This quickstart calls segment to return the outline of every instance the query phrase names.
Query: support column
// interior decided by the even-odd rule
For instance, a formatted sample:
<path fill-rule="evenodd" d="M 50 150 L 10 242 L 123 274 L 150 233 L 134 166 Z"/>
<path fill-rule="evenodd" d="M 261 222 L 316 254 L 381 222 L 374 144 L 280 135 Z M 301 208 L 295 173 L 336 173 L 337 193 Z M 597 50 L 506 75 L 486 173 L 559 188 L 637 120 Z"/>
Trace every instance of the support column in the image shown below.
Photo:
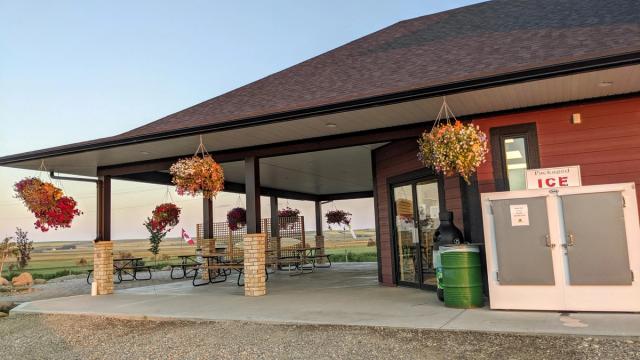
<path fill-rule="evenodd" d="M 266 295 L 265 251 L 266 238 L 266 234 L 262 233 L 255 233 L 253 234 L 247 234 L 244 238 L 244 283 L 245 296 L 261 296 Z"/>
<path fill-rule="evenodd" d="M 216 239 L 211 237 L 212 238 L 206 238 L 202 240 L 202 244 L 201 253 L 206 256 L 215 254 L 216 248 Z M 204 260 L 202 275 L 202 280 L 209 280 L 209 273 L 208 262 Z"/>
<path fill-rule="evenodd" d="M 111 176 L 102 176 L 98 178 L 97 185 L 97 216 L 96 241 L 111 241 Z"/>
<path fill-rule="evenodd" d="M 320 264 L 325 264 L 325 257 L 324 259 L 325 252 L 325 248 L 323 232 L 322 210 L 321 201 L 315 201 L 315 223 L 316 229 L 315 246 L 321 249 L 317 250 L 319 257 L 316 262 Z"/>
<path fill-rule="evenodd" d="M 213 200 L 210 198 L 203 198 L 203 239 L 209 239 L 213 238 Z"/>
<path fill-rule="evenodd" d="M 114 289 L 113 280 L 113 243 L 111 240 L 111 176 L 100 176 L 97 182 L 97 210 L 96 239 L 94 243 L 93 275 L 94 279 L 91 292 L 93 296 L 112 294 Z"/>
<path fill-rule="evenodd" d="M 281 256 L 280 240 L 280 236 L 279 232 L 280 228 L 279 224 L 278 207 L 278 198 L 275 196 L 270 196 L 270 213 L 271 211 L 270 222 L 271 238 L 270 240 L 272 244 L 275 244 L 275 249 L 270 250 L 275 250 L 276 262 L 276 267 L 279 268 L 278 260 Z"/>
<path fill-rule="evenodd" d="M 255 157 L 245 157 L 245 186 L 246 198 L 247 234 L 256 234 L 261 232 L 260 185 L 260 181 L 259 158 Z"/>
<path fill-rule="evenodd" d="M 94 244 L 94 272 L 93 270 L 94 281 L 92 285 L 92 296 L 112 294 L 114 289 L 113 280 L 113 241 L 95 241 Z"/>

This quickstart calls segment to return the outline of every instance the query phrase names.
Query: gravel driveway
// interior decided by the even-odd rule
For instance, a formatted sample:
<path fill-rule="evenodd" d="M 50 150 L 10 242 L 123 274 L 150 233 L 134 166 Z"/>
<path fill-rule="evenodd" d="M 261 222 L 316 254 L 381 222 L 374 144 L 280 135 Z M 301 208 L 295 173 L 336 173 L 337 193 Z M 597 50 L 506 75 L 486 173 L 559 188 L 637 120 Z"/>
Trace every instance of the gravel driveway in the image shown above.
<path fill-rule="evenodd" d="M 14 315 L 0 320 L 0 338 L 2 342 L 2 359 L 254 359 L 640 359 L 640 338 L 617 338 L 527 335 L 360 327 L 299 325 L 281 325 L 258 323 L 232 322 L 138 321 L 90 317 L 51 315 Z"/>

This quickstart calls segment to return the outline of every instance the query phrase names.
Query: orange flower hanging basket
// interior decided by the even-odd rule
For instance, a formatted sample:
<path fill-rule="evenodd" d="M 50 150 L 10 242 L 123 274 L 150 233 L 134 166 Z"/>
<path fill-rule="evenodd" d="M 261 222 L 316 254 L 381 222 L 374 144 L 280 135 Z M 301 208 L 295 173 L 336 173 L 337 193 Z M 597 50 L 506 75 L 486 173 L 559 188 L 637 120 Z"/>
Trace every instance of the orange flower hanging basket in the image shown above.
<path fill-rule="evenodd" d="M 212 198 L 224 189 L 224 175 L 222 167 L 208 154 L 201 140 L 201 143 L 193 157 L 182 159 L 178 161 L 170 167 L 170 172 L 172 176 L 172 183 L 176 186 L 176 190 L 179 195 L 186 195 L 196 196 L 201 194 L 206 198 Z"/>

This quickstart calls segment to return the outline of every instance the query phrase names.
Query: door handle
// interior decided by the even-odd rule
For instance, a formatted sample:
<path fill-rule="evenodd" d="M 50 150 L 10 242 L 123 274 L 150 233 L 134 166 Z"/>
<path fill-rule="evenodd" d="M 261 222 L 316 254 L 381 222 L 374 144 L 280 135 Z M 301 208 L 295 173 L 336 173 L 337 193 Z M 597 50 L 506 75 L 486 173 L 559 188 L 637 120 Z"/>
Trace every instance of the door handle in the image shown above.
<path fill-rule="evenodd" d="M 568 235 L 568 239 L 567 246 L 575 246 L 575 238 L 574 234 L 570 233 Z"/>
<path fill-rule="evenodd" d="M 555 248 L 556 244 L 552 243 L 551 242 L 549 234 L 545 235 L 545 240 L 546 246 L 552 249 Z"/>
<path fill-rule="evenodd" d="M 575 246 L 575 235 L 571 233 L 568 233 L 567 235 L 567 239 L 568 238 L 566 243 L 562 245 L 565 250 L 568 250 L 569 247 Z"/>

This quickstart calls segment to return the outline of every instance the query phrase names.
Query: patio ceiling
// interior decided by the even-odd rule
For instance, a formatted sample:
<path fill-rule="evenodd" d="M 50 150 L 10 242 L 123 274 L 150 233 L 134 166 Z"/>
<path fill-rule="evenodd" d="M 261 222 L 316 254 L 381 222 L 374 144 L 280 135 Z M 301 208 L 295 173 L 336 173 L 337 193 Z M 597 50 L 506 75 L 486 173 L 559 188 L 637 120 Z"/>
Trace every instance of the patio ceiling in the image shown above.
<path fill-rule="evenodd" d="M 411 124 L 418 124 L 433 120 L 442 102 L 440 95 L 377 106 L 365 106 L 349 111 L 343 110 L 314 116 L 310 114 L 300 118 L 289 118 L 258 124 L 224 128 L 202 134 L 205 144 L 214 155 L 218 151 L 344 134 Z M 471 116 L 478 114 L 615 95 L 640 92 L 640 65 L 630 65 L 530 81 L 493 86 L 459 92 L 447 91 L 447 101 L 458 116 Z M 183 156 L 193 153 L 198 143 L 198 134 L 194 134 L 151 141 L 141 141 L 123 145 L 106 145 L 96 148 L 58 151 L 50 149 L 0 158 L 0 165 L 37 171 L 44 156 L 48 169 L 63 173 L 88 176 L 95 176 L 99 167 Z M 274 159 L 263 159 L 266 183 L 280 184 L 284 180 L 289 188 L 295 185 L 284 176 L 270 178 L 270 172 L 275 168 L 287 175 L 298 171 L 298 167 L 291 168 Z M 230 178 L 237 176 L 238 165 L 226 164 Z M 320 183 L 306 185 L 313 188 L 315 194 L 327 191 Z M 362 187 L 361 179 L 351 184 L 354 189 Z M 300 162 L 306 162 L 302 153 Z M 329 183 L 333 180 L 322 178 Z M 359 156 L 356 150 L 352 155 Z M 310 174 L 316 174 L 314 169 Z"/>

